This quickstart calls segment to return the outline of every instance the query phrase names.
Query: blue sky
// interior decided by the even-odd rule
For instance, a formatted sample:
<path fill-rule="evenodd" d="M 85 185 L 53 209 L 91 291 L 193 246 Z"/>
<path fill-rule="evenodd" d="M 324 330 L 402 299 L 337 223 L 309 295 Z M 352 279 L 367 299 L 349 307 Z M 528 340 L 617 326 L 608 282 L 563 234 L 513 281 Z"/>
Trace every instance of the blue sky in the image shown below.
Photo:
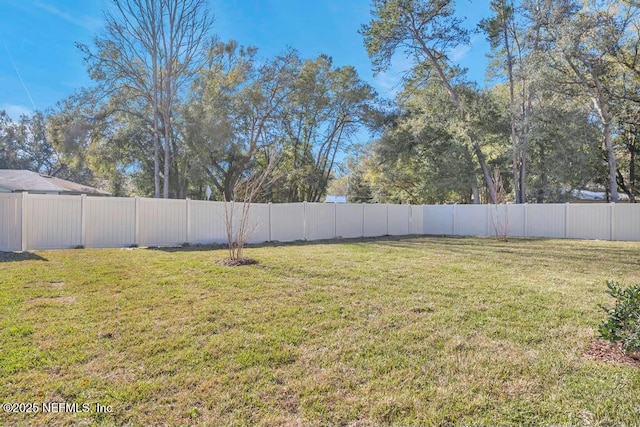
<path fill-rule="evenodd" d="M 81 54 L 75 47 L 75 42 L 90 43 L 93 36 L 102 29 L 102 11 L 108 4 L 109 0 L 0 0 L 0 107 L 15 118 L 22 114 L 54 107 L 55 103 L 82 87 L 92 84 L 86 73 Z M 214 31 L 223 40 L 234 39 L 245 45 L 257 46 L 261 56 L 272 56 L 290 46 L 296 49 L 305 57 L 314 57 L 323 52 L 333 57 L 335 65 L 354 65 L 361 77 L 367 81 L 383 96 L 391 96 L 402 72 L 409 64 L 400 56 L 388 73 L 372 76 L 370 63 L 362 39 L 357 30 L 370 19 L 370 0 L 210 0 L 210 7 L 215 16 Z M 483 36 L 479 35 L 472 38 L 472 43 L 451 53 L 451 58 L 470 69 L 469 78 L 482 84 L 487 61 L 484 56 L 488 48 Z M 473 26 L 489 13 L 488 0 L 458 0 L 459 13 L 467 18 L 467 26 Z"/>

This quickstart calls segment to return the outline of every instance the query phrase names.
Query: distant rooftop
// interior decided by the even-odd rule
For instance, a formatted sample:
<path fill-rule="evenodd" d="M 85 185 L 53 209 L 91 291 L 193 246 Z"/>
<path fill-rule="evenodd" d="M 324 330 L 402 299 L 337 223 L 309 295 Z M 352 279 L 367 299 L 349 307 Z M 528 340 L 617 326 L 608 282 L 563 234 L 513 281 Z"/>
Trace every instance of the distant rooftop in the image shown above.
<path fill-rule="evenodd" d="M 590 201 L 606 201 L 606 193 L 603 191 L 576 190 L 575 190 L 570 193 L 572 197 L 577 200 Z M 629 198 L 627 194 L 620 192 L 618 196 L 619 201 L 629 201 Z"/>
<path fill-rule="evenodd" d="M 109 193 L 96 188 L 26 170 L 20 170 L 0 169 L 0 193 L 23 192 L 46 194 L 54 194 L 77 195 L 84 194 L 98 196 L 109 196 Z"/>
<path fill-rule="evenodd" d="M 325 201 L 325 203 L 347 203 L 347 196 L 337 195 L 327 195 Z"/>

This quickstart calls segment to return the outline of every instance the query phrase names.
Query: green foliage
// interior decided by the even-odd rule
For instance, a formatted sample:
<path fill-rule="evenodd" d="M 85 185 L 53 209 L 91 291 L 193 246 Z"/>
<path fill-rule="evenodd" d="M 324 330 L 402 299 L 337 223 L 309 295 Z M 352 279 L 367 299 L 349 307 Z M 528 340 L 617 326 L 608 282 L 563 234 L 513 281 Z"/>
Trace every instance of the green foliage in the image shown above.
<path fill-rule="evenodd" d="M 360 31 L 364 38 L 364 42 L 376 73 L 384 71 L 389 68 L 393 56 L 397 50 L 404 48 L 404 53 L 426 69 L 437 65 L 434 63 L 428 65 L 426 61 L 427 57 L 433 58 L 440 66 L 444 66 L 447 60 L 446 52 L 458 46 L 469 43 L 469 31 L 462 26 L 462 20 L 454 16 L 454 2 L 450 0 L 372 0 L 372 21 L 367 25 L 363 25 Z"/>
<path fill-rule="evenodd" d="M 302 59 L 296 51 L 290 51 L 262 63 L 257 62 L 255 48 L 244 48 L 233 42 L 219 43 L 211 49 L 209 65 L 194 84 L 192 96 L 185 108 L 187 144 L 195 159 L 194 163 L 214 184 L 219 192 L 229 198 L 235 181 L 248 174 L 259 172 L 272 162 L 276 164 L 274 172 L 278 179 L 271 183 L 262 198 L 278 202 L 319 201 L 324 195 L 335 166 L 337 154 L 347 147 L 370 113 L 375 96 L 373 89 L 361 80 L 353 67 L 335 67 L 330 57 L 322 54 L 313 59 Z"/>
<path fill-rule="evenodd" d="M 0 110 L 0 169 L 24 169 L 48 174 L 52 174 L 58 167 L 58 159 L 54 148 L 47 137 L 46 130 L 47 116 L 41 112 L 36 112 L 30 116 L 24 115 L 14 122 L 5 112 Z"/>
<path fill-rule="evenodd" d="M 607 307 L 601 306 L 604 311 L 608 314 L 608 318 L 599 326 L 599 332 L 601 337 L 613 343 L 620 342 L 624 351 L 629 352 L 640 351 L 640 285 L 634 285 L 624 289 L 612 280 L 607 281 L 607 294 L 616 299 L 616 304 L 612 307 Z"/>
<path fill-rule="evenodd" d="M 325 55 L 321 55 L 314 59 L 303 61 L 301 69 L 294 77 L 291 95 L 284 106 L 280 124 L 285 145 L 279 169 L 281 179 L 273 189 L 270 200 L 287 202 L 304 201 L 320 201 L 326 192 L 329 180 L 335 167 L 337 155 L 351 144 L 352 138 L 359 130 L 373 109 L 372 105 L 376 97 L 374 90 L 359 77 L 355 69 L 351 66 L 335 67 L 331 58 Z"/>
<path fill-rule="evenodd" d="M 384 203 L 441 203 L 454 202 L 471 203 L 477 193 L 477 184 L 482 178 L 474 160 L 474 147 L 469 138 L 470 131 L 483 140 L 482 149 L 492 169 L 505 167 L 505 143 L 508 139 L 508 126 L 500 111 L 499 99 L 492 91 L 481 91 L 470 85 L 456 85 L 454 89 L 464 107 L 465 117 L 461 120 L 460 115 L 445 89 L 435 81 L 428 84 L 412 80 L 399 96 L 398 110 L 391 113 L 384 125 L 381 137 L 375 142 L 360 164 L 365 171 L 364 176 L 370 183 L 375 200 Z"/>

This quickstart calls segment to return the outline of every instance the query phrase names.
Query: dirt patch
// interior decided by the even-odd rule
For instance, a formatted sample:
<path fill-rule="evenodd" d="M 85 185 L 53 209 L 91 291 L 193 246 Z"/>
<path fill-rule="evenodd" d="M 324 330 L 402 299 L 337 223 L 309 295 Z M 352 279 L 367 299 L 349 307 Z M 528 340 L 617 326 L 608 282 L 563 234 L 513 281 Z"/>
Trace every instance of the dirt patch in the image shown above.
<path fill-rule="evenodd" d="M 585 351 L 585 355 L 590 359 L 600 361 L 612 363 L 616 363 L 640 368 L 640 354 L 636 353 L 630 354 L 625 354 L 623 351 L 620 343 L 614 344 L 601 339 L 595 339 Z"/>
<path fill-rule="evenodd" d="M 63 282 L 46 282 L 45 285 L 48 285 L 52 287 L 62 287 L 66 284 Z"/>
<path fill-rule="evenodd" d="M 45 282 L 41 281 L 39 282 L 29 283 L 22 286 L 26 289 L 31 288 L 43 288 L 41 287 L 50 288 L 61 288 L 65 286 L 65 282 L 60 281 L 54 282 Z"/>
<path fill-rule="evenodd" d="M 76 303 L 76 296 L 65 296 L 63 297 L 41 298 L 34 298 L 27 301 L 29 303 L 34 305 L 41 304 L 57 303 L 58 304 L 72 304 Z"/>
<path fill-rule="evenodd" d="M 219 264 L 227 266 L 242 266 L 249 265 L 258 264 L 258 261 L 253 259 L 247 258 L 243 258 L 235 259 L 228 258 L 218 261 Z"/>

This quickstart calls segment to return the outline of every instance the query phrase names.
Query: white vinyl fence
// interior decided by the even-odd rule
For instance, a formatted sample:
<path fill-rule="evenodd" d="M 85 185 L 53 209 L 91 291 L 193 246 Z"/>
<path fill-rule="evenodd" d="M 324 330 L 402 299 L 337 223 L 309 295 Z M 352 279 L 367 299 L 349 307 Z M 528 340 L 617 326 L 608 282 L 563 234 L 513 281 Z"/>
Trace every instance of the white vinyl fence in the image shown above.
<path fill-rule="evenodd" d="M 470 235 L 489 236 L 496 234 L 496 226 L 508 236 L 519 237 L 537 237 L 640 241 L 640 204 L 568 204 L 480 205 L 449 205 L 423 206 L 424 220 L 422 234 L 437 235 L 453 235 L 466 236 Z"/>
<path fill-rule="evenodd" d="M 640 241 L 640 204 L 537 204 L 515 205 L 432 205 L 422 206 L 379 204 L 284 203 L 280 204 L 252 204 L 250 210 L 249 243 L 367 237 L 390 235 L 468 235 L 493 236 L 497 225 L 507 236 L 619 240 Z M 185 244 L 226 243 L 224 203 L 207 201 L 46 195 L 21 193 L 17 194 L 0 194 L 0 251 L 86 247 L 166 246 Z"/>
<path fill-rule="evenodd" d="M 123 198 L 47 195 L 21 193 L 17 194 L 0 194 L 0 251 L 87 247 L 169 246 L 185 244 L 226 243 L 225 211 L 223 202 L 137 198 Z M 370 236 L 421 234 L 423 225 L 422 206 L 304 203 L 262 204 L 251 204 L 249 215 L 249 243 L 272 241 L 286 242 L 300 240 L 313 240 Z"/>

